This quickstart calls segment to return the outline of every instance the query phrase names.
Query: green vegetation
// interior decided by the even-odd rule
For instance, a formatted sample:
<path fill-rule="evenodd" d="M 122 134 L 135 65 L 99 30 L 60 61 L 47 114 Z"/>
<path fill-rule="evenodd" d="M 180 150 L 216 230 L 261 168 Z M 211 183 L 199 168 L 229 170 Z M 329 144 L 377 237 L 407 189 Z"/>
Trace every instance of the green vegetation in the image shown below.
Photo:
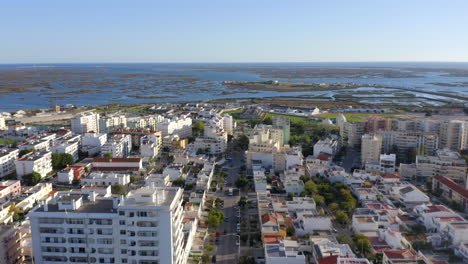
<path fill-rule="evenodd" d="M 9 139 L 0 138 L 0 145 L 8 146 L 13 148 L 17 147 L 17 143 L 19 143 L 15 140 Z"/>
<path fill-rule="evenodd" d="M 72 155 L 67 153 L 52 153 L 52 165 L 53 169 L 58 170 L 60 170 L 68 166 L 69 165 L 74 163 L 74 159 Z"/>
<path fill-rule="evenodd" d="M 348 214 L 347 214 L 343 211 L 340 210 L 336 212 L 335 215 L 334 215 L 337 221 L 342 224 L 347 224 L 350 220 Z"/>
<path fill-rule="evenodd" d="M 205 124 L 202 122 L 195 122 L 192 126 L 192 132 L 194 136 L 202 136 L 204 133 Z"/>
<path fill-rule="evenodd" d="M 294 226 L 288 226 L 286 230 L 287 236 L 294 236 L 295 234 L 295 230 Z"/>
<path fill-rule="evenodd" d="M 386 118 L 391 118 L 395 117 L 395 114 L 379 113 L 343 113 L 343 114 L 349 122 L 358 121 L 362 121 L 363 119 L 361 118 L 365 117 L 374 116 L 378 116 Z M 323 114 L 317 115 L 317 117 L 324 118 L 334 119 L 341 113 L 325 113 L 327 114 Z"/>
<path fill-rule="evenodd" d="M 244 177 L 241 177 L 237 179 L 235 183 L 237 188 L 241 189 L 244 189 L 249 183 L 248 179 Z"/>
<path fill-rule="evenodd" d="M 242 135 L 238 137 L 233 144 L 233 149 L 239 151 L 244 151 L 248 149 L 249 144 L 249 140 L 247 136 L 243 135 Z"/>
<path fill-rule="evenodd" d="M 40 174 L 37 172 L 32 172 L 32 173 L 24 175 L 23 176 L 22 178 L 24 183 L 29 186 L 31 186 L 35 185 L 40 182 L 40 181 L 42 178 L 41 174 Z"/>
<path fill-rule="evenodd" d="M 135 183 L 137 181 L 137 177 L 135 175 L 131 175 L 130 178 L 130 183 Z"/>
<path fill-rule="evenodd" d="M 368 237 L 362 234 L 357 234 L 353 236 L 353 240 L 356 246 L 361 252 L 361 253 L 365 254 L 369 253 L 369 252 L 371 248 L 371 243 Z"/>
<path fill-rule="evenodd" d="M 107 158 L 112 158 L 113 157 L 112 153 L 104 153 L 104 157 Z"/>
<path fill-rule="evenodd" d="M 27 154 L 35 151 L 35 149 L 33 148 L 27 148 L 29 149 L 24 149 L 19 151 L 19 158 L 20 158 Z"/>
<path fill-rule="evenodd" d="M 112 194 L 124 195 L 125 193 L 125 186 L 121 184 L 116 184 L 112 186 L 111 189 Z"/>
<path fill-rule="evenodd" d="M 245 207 L 247 204 L 248 200 L 247 200 L 246 196 L 241 196 L 239 201 L 238 204 L 240 207 Z"/>
<path fill-rule="evenodd" d="M 217 228 L 222 222 L 225 218 L 225 217 L 224 213 L 218 210 L 212 209 L 211 209 L 208 215 L 207 222 L 208 226 L 211 228 Z"/>
<path fill-rule="evenodd" d="M 177 179 L 172 182 L 172 186 L 177 187 L 179 187 L 184 188 L 185 186 L 185 180 L 181 177 Z"/>
<path fill-rule="evenodd" d="M 354 245 L 354 242 L 352 238 L 349 235 L 345 234 L 340 234 L 342 235 L 338 235 L 336 238 L 338 242 L 338 243 L 343 244 L 347 244 L 351 247 L 355 246 Z"/>
<path fill-rule="evenodd" d="M 308 117 L 289 115 L 285 114 L 273 113 L 269 113 L 269 112 L 265 114 L 264 119 L 264 120 L 268 118 L 270 119 L 274 116 L 284 116 L 289 118 L 292 124 L 293 123 L 307 123 L 311 122 L 309 118 Z"/>

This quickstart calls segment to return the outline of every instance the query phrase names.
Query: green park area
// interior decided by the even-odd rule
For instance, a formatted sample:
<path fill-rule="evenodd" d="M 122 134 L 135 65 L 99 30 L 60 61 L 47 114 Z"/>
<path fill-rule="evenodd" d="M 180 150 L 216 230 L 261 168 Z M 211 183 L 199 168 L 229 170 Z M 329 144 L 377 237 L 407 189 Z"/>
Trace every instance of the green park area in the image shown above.
<path fill-rule="evenodd" d="M 376 113 L 344 113 L 342 114 L 346 117 L 347 121 L 353 122 L 354 121 L 361 121 L 366 117 L 374 116 L 378 116 L 386 118 L 392 118 L 396 116 L 394 114 Z M 325 114 L 321 114 L 316 116 L 316 117 L 323 118 L 335 119 L 340 113 L 327 113 Z"/>

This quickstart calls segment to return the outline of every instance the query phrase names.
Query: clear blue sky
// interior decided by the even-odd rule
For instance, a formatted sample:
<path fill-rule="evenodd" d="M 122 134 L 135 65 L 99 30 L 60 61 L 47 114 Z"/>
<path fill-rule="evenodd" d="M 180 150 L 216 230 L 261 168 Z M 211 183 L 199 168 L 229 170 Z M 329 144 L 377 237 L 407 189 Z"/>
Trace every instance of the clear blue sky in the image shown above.
<path fill-rule="evenodd" d="M 381 0 L 306 0 L 302 1 L 286 0 L 186 0 L 149 1 L 145 0 L 55 0 L 0 0 L 0 63 L 107 62 L 310 62 L 333 61 L 468 61 L 468 1 L 464 0 Z"/>

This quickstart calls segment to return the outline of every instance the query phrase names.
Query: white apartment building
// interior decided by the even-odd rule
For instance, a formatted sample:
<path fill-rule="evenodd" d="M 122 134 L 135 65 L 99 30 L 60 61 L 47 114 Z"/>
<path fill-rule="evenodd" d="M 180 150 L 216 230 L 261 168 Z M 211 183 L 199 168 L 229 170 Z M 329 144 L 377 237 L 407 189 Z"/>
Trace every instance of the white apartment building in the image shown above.
<path fill-rule="evenodd" d="M 99 132 L 99 122 L 100 116 L 98 113 L 88 112 L 83 112 L 74 116 L 71 120 L 71 128 L 73 132 L 78 134 L 82 134 L 90 132 Z"/>
<path fill-rule="evenodd" d="M 52 191 L 52 184 L 50 183 L 39 183 L 34 186 L 33 186 L 28 189 L 24 190 L 22 194 L 20 194 L 20 197 L 21 201 L 16 204 L 16 207 L 22 211 L 26 211 L 34 207 L 39 201 L 46 200 Z"/>
<path fill-rule="evenodd" d="M 108 142 L 104 144 L 101 148 L 101 151 L 102 155 L 108 153 L 112 154 L 112 157 L 120 158 L 124 158 L 131 154 L 130 153 L 132 148 L 132 140 L 131 135 L 118 134 L 116 135 L 111 136 L 113 137 L 108 138 Z"/>
<path fill-rule="evenodd" d="M 264 125 L 258 125 L 250 131 L 247 131 L 247 135 L 249 138 L 249 151 L 256 152 L 270 152 L 274 150 L 279 150 L 283 145 L 283 140 L 284 136 L 282 128 L 276 128 L 272 126 Z"/>
<path fill-rule="evenodd" d="M 290 136 L 290 119 L 289 117 L 278 115 L 280 116 L 273 116 L 272 119 L 272 124 L 274 127 L 278 127 L 282 129 L 283 131 L 283 144 L 285 145 L 289 144 Z"/>
<path fill-rule="evenodd" d="M 456 151 L 467 149 L 468 145 L 468 122 L 459 120 L 450 120 L 448 121 L 444 121 L 439 124 L 438 134 L 440 143 L 439 142 L 440 148 L 447 148 L 451 150 Z"/>
<path fill-rule="evenodd" d="M 140 138 L 140 155 L 143 157 L 150 157 L 150 158 L 158 156 L 161 150 L 162 144 L 162 137 L 159 135 L 152 134 L 148 134 Z"/>
<path fill-rule="evenodd" d="M 465 184 L 467 175 L 467 171 L 468 167 L 465 160 L 461 156 L 458 152 L 451 151 L 446 149 L 442 150 L 443 149 L 436 151 L 436 155 L 432 156 L 428 155 L 416 155 L 416 176 L 420 178 L 432 178 L 436 176 L 444 176 L 449 178 L 456 182 L 461 184 Z"/>
<path fill-rule="evenodd" d="M 380 171 L 384 173 L 394 173 L 396 170 L 396 155 L 394 154 L 381 154 L 380 157 L 379 166 L 380 164 Z"/>
<path fill-rule="evenodd" d="M 225 114 L 223 116 L 223 128 L 226 132 L 229 135 L 233 135 L 234 130 L 234 126 L 233 117 L 231 115 Z"/>
<path fill-rule="evenodd" d="M 314 157 L 318 157 L 320 153 L 326 153 L 332 156 L 333 156 L 338 152 L 339 144 L 338 140 L 334 139 L 330 137 L 328 137 L 320 140 L 314 145 L 313 152 Z"/>
<path fill-rule="evenodd" d="M 103 145 L 107 142 L 107 134 L 93 133 L 85 133 L 82 137 L 81 142 L 82 140 L 82 151 L 84 152 L 88 152 L 88 155 L 91 156 L 101 152 L 101 149 Z"/>
<path fill-rule="evenodd" d="M 49 151 L 36 151 L 27 154 L 20 158 L 15 161 L 16 171 L 19 180 L 21 180 L 23 175 L 29 174 L 33 172 L 37 172 L 43 177 L 53 170 L 52 165 L 52 153 Z"/>
<path fill-rule="evenodd" d="M 150 264 L 181 264 L 186 263 L 187 257 L 184 245 L 182 196 L 184 191 L 180 188 L 164 187 L 144 187 L 130 192 L 126 197 L 118 198 L 99 198 L 95 193 L 83 194 L 60 192 L 52 199 L 30 211 L 31 227 L 35 262 L 44 264 L 55 263 L 127 263 Z"/>
<path fill-rule="evenodd" d="M 149 115 L 151 116 L 135 117 L 131 117 L 127 118 L 127 126 L 128 128 L 137 129 L 144 129 L 157 130 L 158 124 L 160 122 L 164 120 L 164 117 L 159 115 Z"/>
<path fill-rule="evenodd" d="M 361 143 L 361 164 L 364 165 L 369 162 L 379 162 L 380 154 L 381 154 L 382 142 L 382 137 L 376 135 L 372 135 L 366 134 L 362 136 Z"/>
<path fill-rule="evenodd" d="M 192 136 L 192 119 L 189 117 L 175 117 L 171 119 L 167 118 L 166 118 L 159 123 L 158 126 L 158 130 L 161 131 L 163 137 L 169 135 L 177 134 L 180 138 L 186 138 Z"/>
<path fill-rule="evenodd" d="M 4 177 L 14 172 L 15 170 L 15 161 L 18 157 L 19 151 L 18 149 L 0 149 L 0 177 Z"/>
<path fill-rule="evenodd" d="M 79 141 L 65 141 L 52 146 L 51 151 L 53 153 L 64 153 L 69 154 L 73 156 L 74 161 L 77 161 L 79 158 Z"/>
<path fill-rule="evenodd" d="M 364 122 L 344 122 L 340 127 L 340 135 L 344 143 L 346 143 L 351 146 L 359 146 L 361 143 L 361 139 L 365 132 L 365 127 L 366 123 Z"/>
<path fill-rule="evenodd" d="M 7 128 L 5 121 L 6 120 L 2 117 L 0 117 L 0 130 L 6 130 Z"/>
<path fill-rule="evenodd" d="M 196 137 L 193 148 L 196 152 L 200 151 L 207 154 L 221 154 L 225 152 L 227 147 L 227 133 L 221 128 L 212 122 L 208 122 L 205 126 L 204 133 L 204 137 Z"/>
<path fill-rule="evenodd" d="M 127 120 L 125 115 L 121 114 L 112 114 L 114 115 L 110 115 L 103 117 L 102 116 L 99 120 L 99 133 L 108 133 L 114 129 L 117 128 L 125 128 L 127 125 Z"/>
<path fill-rule="evenodd" d="M 382 148 L 383 152 L 387 153 L 391 153 L 394 147 L 397 146 L 397 151 L 396 155 L 401 157 L 405 157 L 409 151 L 413 148 L 420 150 L 425 148 L 430 155 L 434 154 L 438 148 L 439 144 L 439 140 L 437 134 L 433 133 L 422 132 L 402 131 L 382 131 L 382 130 L 375 133 L 382 137 Z"/>
<path fill-rule="evenodd" d="M 18 145 L 18 149 L 21 150 L 27 149 L 44 150 L 49 150 L 50 148 L 51 143 L 50 140 L 38 139 L 28 139 L 28 141 L 20 144 Z"/>
<path fill-rule="evenodd" d="M 91 186 L 97 186 L 101 187 L 110 186 L 117 184 L 126 185 L 130 183 L 130 174 L 110 172 L 93 172 L 91 173 L 85 177 L 81 177 L 81 183 L 82 185 Z"/>

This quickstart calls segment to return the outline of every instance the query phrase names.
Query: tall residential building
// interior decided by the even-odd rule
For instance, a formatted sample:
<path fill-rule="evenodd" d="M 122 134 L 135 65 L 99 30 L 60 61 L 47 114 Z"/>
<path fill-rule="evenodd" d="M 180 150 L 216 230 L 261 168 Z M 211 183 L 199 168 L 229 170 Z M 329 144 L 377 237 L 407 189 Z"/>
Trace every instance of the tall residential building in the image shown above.
<path fill-rule="evenodd" d="M 313 148 L 313 153 L 314 157 L 318 157 L 320 153 L 326 153 L 332 156 L 333 156 L 338 152 L 340 144 L 338 139 L 332 137 L 328 137 L 317 141 Z"/>
<path fill-rule="evenodd" d="M 15 161 L 18 157 L 19 151 L 18 149 L 0 149 L 0 177 L 4 177 L 14 172 L 15 170 Z"/>
<path fill-rule="evenodd" d="M 143 157 L 148 157 L 152 158 L 158 156 L 160 152 L 162 145 L 162 138 L 160 133 L 158 134 L 149 134 L 144 136 L 140 138 L 140 155 Z"/>
<path fill-rule="evenodd" d="M 5 121 L 6 120 L 2 117 L 0 117 L 0 130 L 6 130 L 7 128 Z"/>
<path fill-rule="evenodd" d="M 21 245 L 21 236 L 20 231 L 18 227 L 13 225 L 2 225 L 0 228 L 0 264 L 16 264 L 23 263 L 23 251 Z"/>
<path fill-rule="evenodd" d="M 43 177 L 53 170 L 52 165 L 52 153 L 49 151 L 36 151 L 28 154 L 20 158 L 15 161 L 16 171 L 19 180 L 21 180 L 23 175 L 29 174 L 35 172 L 39 173 Z"/>
<path fill-rule="evenodd" d="M 468 122 L 464 121 L 456 120 L 451 120 L 440 123 L 438 131 L 439 141 L 439 148 L 447 148 L 451 150 L 456 151 L 462 150 L 468 148 Z"/>
<path fill-rule="evenodd" d="M 382 144 L 382 137 L 375 135 L 366 134 L 362 136 L 361 149 L 361 164 L 364 165 L 368 162 L 379 162 L 381 152 Z"/>
<path fill-rule="evenodd" d="M 167 187 L 144 187 L 128 193 L 127 197 L 97 197 L 97 193 L 58 192 L 54 198 L 35 208 L 28 214 L 30 218 L 34 257 L 36 263 L 99 263 L 182 264 L 187 262 L 183 229 L 183 209 L 182 202 L 183 190 L 179 188 Z"/>
<path fill-rule="evenodd" d="M 125 128 L 127 125 L 127 120 L 125 115 L 121 114 L 112 114 L 114 115 L 110 115 L 103 117 L 102 116 L 99 120 L 99 133 L 107 133 L 116 128 Z"/>
<path fill-rule="evenodd" d="M 380 171 L 386 173 L 394 173 L 396 170 L 396 155 L 394 154 L 381 154 L 380 157 L 379 166 L 380 164 Z"/>
<path fill-rule="evenodd" d="M 88 112 L 83 112 L 74 116 L 71 120 L 71 128 L 73 132 L 78 134 L 82 134 L 90 132 L 99 132 L 99 122 L 100 116 L 98 113 Z"/>
<path fill-rule="evenodd" d="M 247 131 L 247 135 L 249 139 L 249 151 L 257 152 L 278 150 L 282 147 L 284 142 L 283 129 L 267 125 L 258 125 L 249 131 Z"/>
<path fill-rule="evenodd" d="M 108 138 L 108 142 L 103 145 L 101 149 L 103 155 L 107 153 L 111 153 L 112 157 L 120 158 L 124 158 L 130 155 L 130 153 L 132 149 L 132 139 L 130 135 L 118 134 L 116 135 L 111 136 L 113 137 Z"/>
<path fill-rule="evenodd" d="M 438 137 L 436 134 L 428 132 L 397 131 L 379 131 L 375 133 L 382 137 L 382 146 L 383 152 L 388 153 L 395 153 L 399 157 L 403 158 L 413 149 L 421 150 L 425 150 L 431 155 L 435 153 L 439 146 L 438 142 Z"/>
<path fill-rule="evenodd" d="M 354 147 L 360 145 L 361 143 L 361 138 L 365 133 L 365 122 L 345 122 L 340 129 L 340 136 L 342 137 L 343 143 L 347 144 Z"/>
<path fill-rule="evenodd" d="M 285 145 L 289 144 L 290 136 L 290 120 L 288 117 L 284 116 L 273 116 L 272 119 L 272 125 L 276 127 L 280 127 L 283 131 L 283 144 Z"/>
<path fill-rule="evenodd" d="M 189 117 L 175 117 L 171 119 L 167 118 L 162 121 L 158 124 L 158 128 L 161 132 L 163 137 L 167 136 L 168 135 L 177 135 L 181 138 L 185 138 L 193 136 L 192 135 L 192 119 Z"/>
<path fill-rule="evenodd" d="M 131 129 L 144 129 L 157 130 L 158 123 L 164 120 L 164 117 L 160 115 L 148 115 L 150 116 L 135 117 L 131 117 L 127 118 L 127 127 Z"/>
<path fill-rule="evenodd" d="M 223 121 L 224 129 L 228 135 L 233 135 L 234 129 L 234 125 L 233 118 L 232 116 L 228 114 L 224 114 L 223 117 Z"/>
<path fill-rule="evenodd" d="M 368 133 L 383 130 L 391 130 L 392 126 L 392 120 L 388 118 L 384 118 L 379 116 L 373 116 L 365 120 L 366 124 L 366 132 Z"/>
<path fill-rule="evenodd" d="M 416 176 L 420 178 L 432 178 L 436 176 L 444 176 L 451 179 L 456 182 L 464 185 L 466 181 L 468 167 L 465 160 L 461 157 L 459 153 L 445 149 L 443 150 L 438 150 L 434 156 L 428 155 L 416 155 Z"/>

